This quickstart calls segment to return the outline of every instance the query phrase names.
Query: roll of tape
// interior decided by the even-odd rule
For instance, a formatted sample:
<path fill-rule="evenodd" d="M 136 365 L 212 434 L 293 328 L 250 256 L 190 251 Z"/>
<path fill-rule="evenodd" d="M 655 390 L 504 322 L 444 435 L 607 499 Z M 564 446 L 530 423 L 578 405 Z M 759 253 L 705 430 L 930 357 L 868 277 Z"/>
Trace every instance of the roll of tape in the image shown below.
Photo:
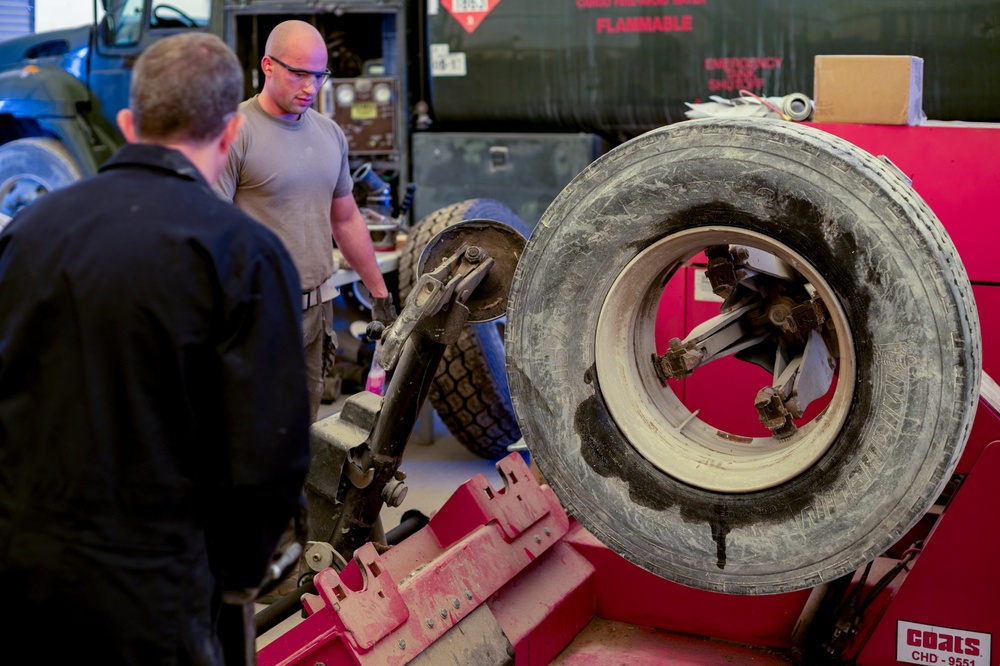
<path fill-rule="evenodd" d="M 808 119 L 812 115 L 813 107 L 812 99 L 801 93 L 793 93 L 783 97 L 782 102 L 782 110 L 784 114 L 794 121 L 803 121 Z"/>

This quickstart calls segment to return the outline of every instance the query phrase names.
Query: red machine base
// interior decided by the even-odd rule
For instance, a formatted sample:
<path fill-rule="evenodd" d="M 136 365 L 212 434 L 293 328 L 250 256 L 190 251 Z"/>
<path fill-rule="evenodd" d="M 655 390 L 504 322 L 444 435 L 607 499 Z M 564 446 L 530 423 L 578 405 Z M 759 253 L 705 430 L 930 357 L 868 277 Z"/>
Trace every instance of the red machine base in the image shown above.
<path fill-rule="evenodd" d="M 497 463 L 506 487 L 495 491 L 481 474 L 462 485 L 423 529 L 383 554 L 367 543 L 342 573 L 327 569 L 315 578 L 318 593 L 302 599 L 309 616 L 258 652 L 261 666 L 301 664 L 465 664 L 666 665 L 777 664 L 802 663 L 803 655 L 818 654 L 809 641 L 820 635 L 838 647 L 829 662 L 876 666 L 896 664 L 939 664 L 949 666 L 995 666 L 992 637 L 1000 632 L 1000 578 L 993 573 L 991 556 L 1000 551 L 1000 533 L 992 517 L 1000 510 L 1000 423 L 995 396 L 983 394 L 975 426 L 947 504 L 932 513 L 892 551 L 856 576 L 843 598 L 859 606 L 848 623 L 816 615 L 824 587 L 773 596 L 730 596 L 680 586 L 643 571 L 611 551 L 567 515 L 548 486 L 538 484 L 518 453 Z"/>

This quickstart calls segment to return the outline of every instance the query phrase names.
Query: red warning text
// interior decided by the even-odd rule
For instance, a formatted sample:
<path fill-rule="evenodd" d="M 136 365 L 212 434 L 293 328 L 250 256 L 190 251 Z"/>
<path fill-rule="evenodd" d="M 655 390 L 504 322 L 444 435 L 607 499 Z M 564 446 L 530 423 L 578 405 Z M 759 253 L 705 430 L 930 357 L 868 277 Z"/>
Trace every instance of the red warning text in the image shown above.
<path fill-rule="evenodd" d="M 596 19 L 595 25 L 597 34 L 632 33 L 683 32 L 689 32 L 693 30 L 693 21 L 691 15 L 673 16 L 668 15 L 648 17 L 643 16 L 623 17 L 601 17 Z"/>
<path fill-rule="evenodd" d="M 765 81 L 762 75 L 764 70 L 779 70 L 783 61 L 783 57 L 740 57 L 706 58 L 704 62 L 705 71 L 722 72 L 723 76 L 708 79 L 709 90 L 713 92 L 724 91 L 759 90 L 764 87 Z"/>

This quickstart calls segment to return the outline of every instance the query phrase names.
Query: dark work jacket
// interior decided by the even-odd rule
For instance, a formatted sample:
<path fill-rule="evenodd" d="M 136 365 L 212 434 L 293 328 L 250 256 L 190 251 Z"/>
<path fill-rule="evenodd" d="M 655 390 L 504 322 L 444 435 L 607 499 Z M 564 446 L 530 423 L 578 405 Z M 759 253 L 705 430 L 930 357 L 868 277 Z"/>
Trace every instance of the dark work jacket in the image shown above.
<path fill-rule="evenodd" d="M 127 145 L 94 176 L 42 197 L 18 213 L 0 237 L 0 582 L 6 607 L 4 650 L 102 664 L 216 664 L 222 662 L 215 627 L 222 588 L 256 587 L 297 503 L 308 463 L 309 410 L 303 361 L 299 278 L 287 252 L 274 234 L 217 196 L 183 154 L 155 145 Z"/>

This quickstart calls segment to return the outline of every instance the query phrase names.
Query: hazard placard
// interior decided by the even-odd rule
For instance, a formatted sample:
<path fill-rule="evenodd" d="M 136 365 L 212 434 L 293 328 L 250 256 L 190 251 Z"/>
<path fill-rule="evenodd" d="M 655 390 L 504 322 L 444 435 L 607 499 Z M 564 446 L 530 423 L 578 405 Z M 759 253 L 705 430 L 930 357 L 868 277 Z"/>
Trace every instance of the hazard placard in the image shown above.
<path fill-rule="evenodd" d="M 440 0 L 440 5 L 450 13 L 468 33 L 474 32 L 486 16 L 499 4 L 500 0 Z"/>

